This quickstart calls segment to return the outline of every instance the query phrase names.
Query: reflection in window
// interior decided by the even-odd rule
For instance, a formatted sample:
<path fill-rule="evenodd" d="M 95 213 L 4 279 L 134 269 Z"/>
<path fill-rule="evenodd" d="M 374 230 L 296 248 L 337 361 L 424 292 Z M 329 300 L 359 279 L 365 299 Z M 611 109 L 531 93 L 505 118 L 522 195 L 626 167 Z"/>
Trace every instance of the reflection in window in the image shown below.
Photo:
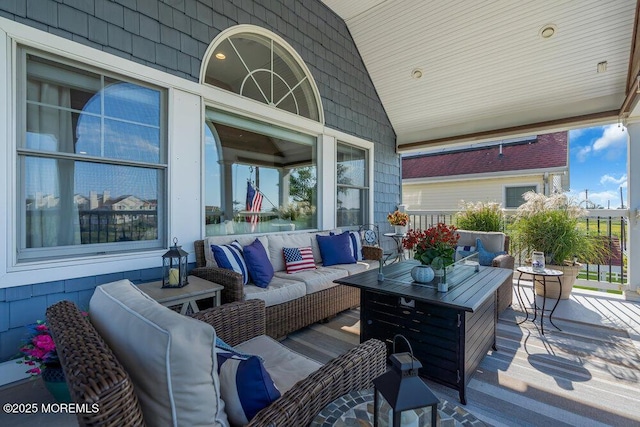
<path fill-rule="evenodd" d="M 292 113 L 318 121 L 319 117 L 319 107 L 310 78 L 292 54 L 272 38 L 258 34 L 245 32 L 229 36 L 217 45 L 207 65 L 204 83 L 210 84 Z"/>
<path fill-rule="evenodd" d="M 368 154 L 366 150 L 338 142 L 337 149 L 337 163 L 336 167 L 337 181 L 337 227 L 345 227 L 361 225 L 369 222 L 368 217 L 368 203 L 369 199 L 368 176 Z"/>
<path fill-rule="evenodd" d="M 18 146 L 20 193 L 23 201 L 19 215 L 20 238 L 19 259 L 31 259 L 163 247 L 161 211 L 163 206 L 165 171 L 165 145 L 161 121 L 164 93 L 159 90 L 120 80 L 40 57 L 21 51 L 23 60 L 22 73 L 26 89 L 24 130 Z M 95 250 L 87 251 L 86 245 L 95 245 Z"/>
<path fill-rule="evenodd" d="M 310 229 L 317 228 L 317 176 L 315 138 L 281 128 L 208 109 L 206 114 L 205 137 L 205 214 L 207 235 L 258 233 Z M 254 192 L 258 193 L 262 197 L 254 197 Z"/>

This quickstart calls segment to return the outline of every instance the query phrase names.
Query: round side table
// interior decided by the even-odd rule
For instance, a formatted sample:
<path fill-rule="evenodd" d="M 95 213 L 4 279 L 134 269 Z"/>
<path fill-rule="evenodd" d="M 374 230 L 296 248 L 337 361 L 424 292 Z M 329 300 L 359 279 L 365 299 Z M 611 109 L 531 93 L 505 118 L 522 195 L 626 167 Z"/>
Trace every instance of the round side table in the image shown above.
<path fill-rule="evenodd" d="M 525 309 L 526 318 L 517 324 L 521 324 L 529 319 L 529 314 L 527 307 L 524 303 L 524 299 L 521 294 L 520 278 L 524 274 L 530 274 L 533 278 L 533 288 L 534 292 L 533 301 L 533 315 L 532 322 L 535 322 L 538 310 L 540 310 L 541 316 L 541 332 L 544 336 L 544 312 L 547 311 L 546 306 L 546 282 L 547 278 L 555 278 L 559 284 L 560 290 L 560 296 L 562 293 L 562 282 L 561 278 L 563 274 L 562 271 L 550 269 L 536 270 L 529 266 L 524 267 L 518 267 L 517 270 L 519 273 L 517 284 L 517 295 L 519 303 Z M 543 290 L 543 300 L 542 307 L 538 307 L 535 295 L 535 289 L 536 277 L 540 277 Z M 555 303 L 548 316 L 550 322 L 556 329 L 561 330 L 558 326 L 553 323 L 552 316 L 561 298 L 558 296 Z M 531 302 L 526 294 L 525 295 L 528 304 L 531 305 Z"/>

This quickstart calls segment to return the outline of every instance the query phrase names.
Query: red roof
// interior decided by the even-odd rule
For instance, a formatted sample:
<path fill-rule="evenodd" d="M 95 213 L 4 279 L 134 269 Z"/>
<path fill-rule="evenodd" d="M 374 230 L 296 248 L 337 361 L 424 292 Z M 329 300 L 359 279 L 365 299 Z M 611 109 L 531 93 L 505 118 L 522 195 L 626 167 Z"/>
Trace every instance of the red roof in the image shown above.
<path fill-rule="evenodd" d="M 567 136 L 567 131 L 541 135 L 530 140 L 513 143 L 502 143 L 502 155 L 500 155 L 500 145 L 486 147 L 452 151 L 442 153 L 426 154 L 402 158 L 402 178 L 442 177 L 459 175 L 522 170 L 567 167 L 568 158 L 567 153 L 568 147 Z"/>

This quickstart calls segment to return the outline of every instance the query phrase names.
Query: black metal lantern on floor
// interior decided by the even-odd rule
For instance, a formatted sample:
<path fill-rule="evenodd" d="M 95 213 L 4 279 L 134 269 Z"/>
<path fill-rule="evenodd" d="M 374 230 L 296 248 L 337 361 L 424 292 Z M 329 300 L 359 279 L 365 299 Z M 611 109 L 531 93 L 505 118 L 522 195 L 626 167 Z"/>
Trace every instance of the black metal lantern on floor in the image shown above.
<path fill-rule="evenodd" d="M 386 373 L 374 379 L 374 427 L 409 427 L 435 426 L 437 418 L 437 408 L 439 400 L 422 379 L 418 375 L 418 370 L 423 365 L 413 356 L 413 352 L 407 339 L 401 335 L 395 335 L 393 343 L 393 353 L 390 357 L 392 367 Z M 410 353 L 395 353 L 395 343 L 397 338 L 403 338 L 409 347 Z"/>
<path fill-rule="evenodd" d="M 163 260 L 163 273 L 162 288 L 180 288 L 188 284 L 187 273 L 187 261 L 188 253 L 180 248 L 182 247 L 177 245 L 178 240 L 174 237 L 173 241 L 174 245 L 162 256 Z"/>

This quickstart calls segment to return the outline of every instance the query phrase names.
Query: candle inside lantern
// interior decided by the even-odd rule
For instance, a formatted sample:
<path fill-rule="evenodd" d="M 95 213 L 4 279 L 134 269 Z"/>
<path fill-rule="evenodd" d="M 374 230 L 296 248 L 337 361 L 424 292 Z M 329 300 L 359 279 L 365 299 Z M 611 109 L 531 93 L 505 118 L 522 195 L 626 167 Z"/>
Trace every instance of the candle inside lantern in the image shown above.
<path fill-rule="evenodd" d="M 179 282 L 179 270 L 176 268 L 171 268 L 169 271 L 169 284 L 172 285 L 177 285 Z"/>

